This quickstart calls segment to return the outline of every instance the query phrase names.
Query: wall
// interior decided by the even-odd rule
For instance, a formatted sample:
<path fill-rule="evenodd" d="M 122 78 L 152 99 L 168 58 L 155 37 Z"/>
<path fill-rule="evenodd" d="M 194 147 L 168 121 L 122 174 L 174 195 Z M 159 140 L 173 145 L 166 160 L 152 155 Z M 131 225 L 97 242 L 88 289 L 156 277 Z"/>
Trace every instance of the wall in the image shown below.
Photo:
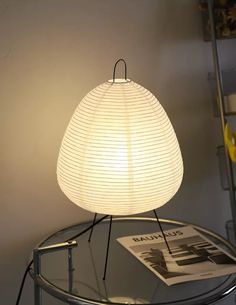
<path fill-rule="evenodd" d="M 210 45 L 202 41 L 201 17 L 198 8 L 197 1 L 181 0 L 49 0 L 0 0 L 0 101 L 1 105 L 0 118 L 1 142 L 0 211 L 1 215 L 0 232 L 0 297 L 6 303 L 13 305 L 21 276 L 31 250 L 38 241 L 53 231 L 70 224 L 90 219 L 92 215 L 71 203 L 62 193 L 57 185 L 55 172 L 58 149 L 66 126 L 76 106 L 83 96 L 92 88 L 110 78 L 115 60 L 123 56 L 128 64 L 128 74 L 130 78 L 152 91 L 159 99 L 166 110 L 175 128 L 183 154 L 185 169 L 184 181 L 178 194 L 169 203 L 159 210 L 159 215 L 191 221 L 223 233 L 225 220 L 230 217 L 228 196 L 220 190 L 215 146 L 220 142 L 219 129 L 216 120 L 212 116 L 209 87 L 207 81 L 207 74 L 211 67 L 211 56 Z M 30 284 L 24 293 L 22 304 L 32 304 L 32 288 Z M 229 58 L 234 58 L 228 45 L 221 51 Z"/>

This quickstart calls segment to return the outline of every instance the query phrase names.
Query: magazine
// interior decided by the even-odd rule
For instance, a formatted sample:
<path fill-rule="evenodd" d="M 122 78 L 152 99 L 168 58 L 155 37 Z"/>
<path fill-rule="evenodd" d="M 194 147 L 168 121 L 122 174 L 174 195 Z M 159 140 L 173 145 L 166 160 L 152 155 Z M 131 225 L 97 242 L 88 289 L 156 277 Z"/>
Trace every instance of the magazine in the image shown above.
<path fill-rule="evenodd" d="M 149 269 L 168 285 L 171 285 L 183 282 L 204 279 L 221 276 L 229 274 L 236 273 L 236 258 L 231 255 L 201 234 L 191 226 L 186 226 L 175 229 L 164 231 L 171 253 L 169 253 L 162 234 L 159 232 L 151 234 L 140 235 L 121 237 L 117 239 L 119 243 L 125 247 L 129 251 Z"/>

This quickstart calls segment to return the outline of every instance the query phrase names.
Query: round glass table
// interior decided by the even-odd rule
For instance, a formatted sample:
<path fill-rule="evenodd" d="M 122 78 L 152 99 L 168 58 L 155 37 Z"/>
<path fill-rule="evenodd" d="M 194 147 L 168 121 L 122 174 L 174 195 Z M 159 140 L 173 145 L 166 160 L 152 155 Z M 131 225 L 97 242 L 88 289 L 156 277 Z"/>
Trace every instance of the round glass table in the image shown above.
<path fill-rule="evenodd" d="M 53 234 L 39 245 L 39 250 L 34 250 L 34 266 L 30 271 L 35 283 L 35 305 L 41 304 L 40 292 L 42 288 L 51 295 L 69 304 L 155 304 L 162 305 L 177 304 L 181 305 L 206 304 L 212 304 L 230 295 L 236 288 L 236 275 L 231 275 L 189 282 L 168 286 L 123 247 L 116 239 L 124 236 L 145 234 L 159 231 L 156 218 L 138 217 L 113 218 L 106 277 L 103 281 L 103 275 L 106 253 L 107 240 L 109 228 L 109 220 L 104 220 L 94 227 L 91 242 L 88 241 L 90 230 L 76 239 L 78 245 L 73 244 L 68 248 L 63 242 L 89 227 L 92 223 L 84 223 L 68 227 Z M 230 243 L 220 236 L 201 227 L 192 225 L 195 229 L 228 251 L 236 257 L 236 250 Z M 171 229 L 190 224 L 184 222 L 167 219 L 160 219 L 164 230 Z"/>

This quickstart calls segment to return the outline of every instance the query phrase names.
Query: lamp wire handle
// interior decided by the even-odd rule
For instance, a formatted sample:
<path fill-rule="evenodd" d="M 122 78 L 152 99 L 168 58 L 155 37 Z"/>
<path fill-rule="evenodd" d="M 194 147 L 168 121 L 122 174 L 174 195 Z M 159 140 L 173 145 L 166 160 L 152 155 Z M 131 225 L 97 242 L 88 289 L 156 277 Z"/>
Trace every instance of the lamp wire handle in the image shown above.
<path fill-rule="evenodd" d="M 127 65 L 124 59 L 122 58 L 121 58 L 117 60 L 114 66 L 113 73 L 113 84 L 115 81 L 115 77 L 117 64 L 120 62 L 123 62 L 124 63 L 125 71 L 125 78 L 127 81 Z"/>

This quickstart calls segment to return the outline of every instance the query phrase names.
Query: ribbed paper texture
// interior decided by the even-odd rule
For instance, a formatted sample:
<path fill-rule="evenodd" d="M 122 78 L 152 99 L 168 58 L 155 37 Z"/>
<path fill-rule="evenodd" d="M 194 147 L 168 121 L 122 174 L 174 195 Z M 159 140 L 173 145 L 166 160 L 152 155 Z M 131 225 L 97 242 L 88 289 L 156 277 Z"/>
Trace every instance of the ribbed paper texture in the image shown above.
<path fill-rule="evenodd" d="M 139 213 L 158 208 L 170 200 L 177 191 L 181 183 L 183 174 L 183 162 L 178 142 L 172 126 L 163 108 L 154 96 L 146 89 L 132 81 L 124 82 L 105 82 L 88 93 L 78 106 L 71 119 L 64 136 L 58 158 L 57 171 L 58 182 L 62 190 L 69 199 L 79 206 L 92 212 L 113 215 L 127 215 Z"/>

